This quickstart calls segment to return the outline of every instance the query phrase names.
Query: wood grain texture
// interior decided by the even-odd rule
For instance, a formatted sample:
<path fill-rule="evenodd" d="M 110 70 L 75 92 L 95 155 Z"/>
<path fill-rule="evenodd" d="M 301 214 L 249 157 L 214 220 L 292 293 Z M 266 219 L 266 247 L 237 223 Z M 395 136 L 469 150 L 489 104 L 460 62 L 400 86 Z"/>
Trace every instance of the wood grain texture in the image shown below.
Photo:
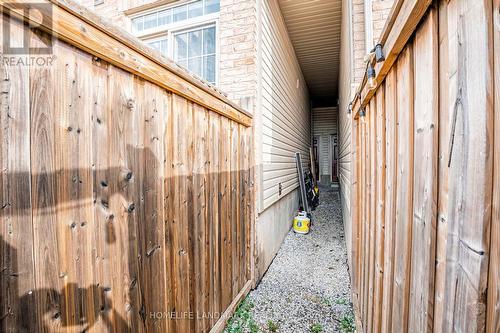
<path fill-rule="evenodd" d="M 486 332 L 491 333 L 500 331 L 500 166 L 500 136 L 497 134 L 500 129 L 500 61 L 499 57 L 500 53 L 500 1 L 493 0 L 493 15 L 494 57 L 494 102 L 495 100 L 494 109 L 495 118 L 494 129 L 495 134 L 494 151 L 493 202 L 492 207 L 490 262 L 489 266 L 487 316 L 486 321 Z"/>
<path fill-rule="evenodd" d="M 446 277 L 446 250 L 448 219 L 448 190 L 450 181 L 448 163 L 448 153 L 450 133 L 451 117 L 448 95 L 450 83 L 448 69 L 449 64 L 448 59 L 448 5 L 444 2 L 440 2 L 439 7 L 439 94 L 439 140 L 438 180 L 438 207 L 436 249 L 434 309 L 433 320 L 433 327 L 441 329 L 443 321 L 444 297 L 444 292 Z"/>
<path fill-rule="evenodd" d="M 360 138 L 359 121 L 352 120 L 350 123 L 350 128 L 352 141 L 351 146 L 352 148 L 350 152 L 351 154 L 352 176 L 350 186 L 351 199 L 350 201 L 352 241 L 351 250 L 351 267 L 350 265 L 352 291 L 353 297 L 357 299 L 359 294 L 359 261 L 361 251 L 359 247 L 360 245 L 360 214 L 359 210 L 360 206 L 360 195 L 361 191 L 359 190 L 360 178 L 360 161 L 359 157 L 360 151 Z"/>
<path fill-rule="evenodd" d="M 389 54 L 391 65 L 376 64 L 378 87 L 364 92 L 354 103 L 353 120 L 365 124 L 360 141 L 353 140 L 362 154 L 356 159 L 361 168 L 352 183 L 360 181 L 358 198 L 362 217 L 357 224 L 361 230 L 356 270 L 354 299 L 359 305 L 359 315 L 364 331 L 423 332 L 496 332 L 498 328 L 498 244 L 497 211 L 498 201 L 496 152 L 498 123 L 495 111 L 498 106 L 497 67 L 499 2 L 493 1 L 442 0 L 433 2 L 397 1 L 399 16 L 392 21 L 394 31 L 387 35 L 386 45 L 405 40 L 401 54 Z M 379 150 L 373 155 L 373 137 L 371 117 L 359 117 L 361 110 L 385 114 L 385 168 L 380 169 Z M 377 227 L 383 220 L 377 206 L 373 217 L 373 196 L 380 200 L 380 185 L 378 180 L 374 189 L 371 176 L 375 169 L 378 177 L 385 177 L 383 241 Z M 381 251 L 384 259 L 381 310 L 377 302 Z M 377 100 L 385 93 L 385 105 Z M 375 242 L 371 240 L 375 218 Z M 375 254 L 375 275 L 371 274 Z M 402 36 L 396 35 L 398 23 Z M 407 16 L 413 9 L 417 15 Z"/>
<path fill-rule="evenodd" d="M 397 86 L 398 92 L 397 99 L 398 118 L 397 139 L 398 144 L 397 153 L 398 158 L 397 179 L 396 218 L 395 229 L 395 251 L 398 255 L 394 259 L 394 279 L 392 325 L 392 332 L 403 332 L 407 330 L 409 311 L 409 293 L 411 262 L 412 217 L 413 213 L 412 205 L 413 187 L 413 118 L 414 114 L 413 103 L 414 80 L 413 71 L 413 51 L 410 44 L 401 54 L 397 66 Z"/>
<path fill-rule="evenodd" d="M 386 183 L 385 179 L 386 175 L 386 147 L 385 108 L 385 85 L 382 85 L 377 92 L 374 99 L 376 104 L 377 111 L 375 116 L 376 128 L 376 194 L 375 229 L 375 247 L 374 251 L 375 255 L 374 271 L 373 312 L 373 323 L 372 332 L 381 332 L 382 301 L 383 297 L 384 263 L 385 213 L 385 203 L 386 191 L 385 187 Z"/>
<path fill-rule="evenodd" d="M 369 119 L 369 148 L 370 154 L 368 167 L 369 173 L 369 185 L 370 189 L 369 196 L 369 219 L 368 252 L 369 256 L 368 263 L 368 274 L 367 319 L 368 319 L 366 328 L 369 332 L 373 330 L 374 298 L 375 270 L 376 244 L 376 226 L 377 222 L 376 217 L 377 193 L 377 162 L 376 129 L 377 106 L 375 98 L 370 101 L 370 107 L 367 115 Z"/>
<path fill-rule="evenodd" d="M 189 99 L 61 40 L 54 37 L 53 50 L 56 59 L 51 66 L 1 66 L 0 73 L 2 78 L 0 143 L 1 273 L 0 285 L 2 317 L 0 325 L 2 331 L 38 331 L 183 332 L 209 332 L 216 323 L 219 328 L 252 286 L 253 180 L 253 129 Z M 19 37 L 25 28 L 32 46 L 45 45 L 50 37 L 46 32 L 17 23 L 13 28 Z M 221 312 L 226 318 L 219 321 Z"/>
<path fill-rule="evenodd" d="M 396 132 L 398 119 L 398 115 L 396 111 L 397 96 L 396 75 L 397 70 L 395 65 L 389 73 L 385 81 L 385 129 L 386 133 L 385 146 L 385 161 L 386 165 L 385 184 L 385 210 L 384 214 L 385 222 L 384 245 L 383 288 L 381 318 L 381 332 L 387 332 L 391 324 L 392 316 L 392 303 L 395 253 L 394 252 L 395 223 L 397 178 L 397 137 Z"/>
<path fill-rule="evenodd" d="M 472 3 L 465 1 L 450 1 L 448 15 L 449 48 L 450 80 L 456 80 L 456 84 L 450 84 L 449 105 L 453 105 L 452 126 L 448 155 L 450 179 L 458 179 L 450 184 L 449 192 L 447 252 L 447 274 L 444 299 L 445 308 L 444 331 L 464 331 L 475 332 L 484 330 L 486 317 L 486 293 L 491 214 L 493 160 L 492 155 L 493 130 L 492 47 L 492 33 L 491 18 L 492 10 L 490 1 L 480 1 Z"/>
<path fill-rule="evenodd" d="M 410 310 L 408 330 L 416 332 L 432 332 L 433 324 L 434 282 L 436 241 L 438 154 L 438 81 L 438 57 L 437 10 L 433 6 L 425 20 L 417 31 L 413 42 L 414 48 L 414 154 L 413 210 L 411 259 Z"/>
<path fill-rule="evenodd" d="M 30 144 L 30 71 L 28 67 L 16 67 L 1 65 L 0 70 L 1 93 L 0 98 L 0 247 L 0 311 L 2 318 L 0 322 L 0 331 L 12 332 L 19 328 L 28 331 L 36 331 L 38 327 L 36 313 L 26 313 L 23 309 L 36 307 L 35 295 L 29 295 L 29 291 L 36 288 L 35 279 L 33 247 L 34 247 L 33 228 L 31 211 L 32 207 L 31 188 L 32 181 L 29 175 L 31 167 Z M 11 22 L 10 41 L 14 44 L 22 42 L 23 25 L 18 22 Z M 3 15 L 0 19 L 0 25 L 6 19 Z"/>

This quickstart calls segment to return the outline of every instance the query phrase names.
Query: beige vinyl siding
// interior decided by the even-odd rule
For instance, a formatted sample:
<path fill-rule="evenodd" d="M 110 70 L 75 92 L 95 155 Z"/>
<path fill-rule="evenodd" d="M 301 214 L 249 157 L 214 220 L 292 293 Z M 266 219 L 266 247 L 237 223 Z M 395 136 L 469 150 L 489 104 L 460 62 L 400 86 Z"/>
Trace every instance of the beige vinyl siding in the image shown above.
<path fill-rule="evenodd" d="M 352 241 L 351 208 L 351 134 L 351 114 L 348 114 L 349 103 L 356 84 L 363 72 L 363 67 L 362 60 L 364 45 L 364 38 L 354 40 L 351 36 L 364 36 L 364 24 L 361 18 L 364 17 L 362 0 L 343 0 L 342 15 L 341 46 L 341 59 L 339 77 L 339 97 L 340 102 L 339 109 L 339 145 L 338 170 L 345 235 L 349 264 L 352 272 L 352 250 L 351 245 Z M 353 19 L 356 14 L 356 20 Z"/>
<path fill-rule="evenodd" d="M 337 133 L 337 117 L 338 107 L 331 107 L 327 108 L 315 108 L 312 110 L 313 136 L 318 139 L 319 167 L 319 175 L 331 175 L 331 158 L 333 151 L 330 154 L 330 136 Z"/>
<path fill-rule="evenodd" d="M 310 145 L 310 126 L 309 99 L 307 87 L 286 29 L 285 24 L 276 0 L 259 1 L 260 11 L 260 41 L 259 45 L 260 63 L 260 106 L 262 114 L 262 170 L 260 198 L 261 200 L 260 211 L 262 211 L 298 187 L 297 171 L 295 165 L 295 152 L 301 152 L 305 166 L 308 161 L 308 152 Z M 282 187 L 281 196 L 279 192 L 279 186 L 280 182 Z"/>

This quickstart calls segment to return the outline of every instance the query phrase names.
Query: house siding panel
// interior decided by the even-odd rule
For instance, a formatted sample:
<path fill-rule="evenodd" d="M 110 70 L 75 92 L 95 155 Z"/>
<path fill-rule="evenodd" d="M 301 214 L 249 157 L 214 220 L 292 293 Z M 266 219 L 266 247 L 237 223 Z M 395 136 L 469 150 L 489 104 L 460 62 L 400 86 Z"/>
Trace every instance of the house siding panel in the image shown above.
<path fill-rule="evenodd" d="M 295 152 L 300 152 L 306 166 L 308 159 L 308 151 L 310 144 L 310 113 L 308 90 L 291 42 L 278 4 L 276 0 L 269 1 L 259 1 L 261 17 L 260 31 L 261 63 L 260 67 L 262 126 L 262 179 L 260 195 L 261 204 L 259 209 L 262 211 L 269 207 L 286 195 L 299 187 L 294 157 Z M 282 189 L 281 196 L 279 192 L 279 186 L 280 182 Z"/>

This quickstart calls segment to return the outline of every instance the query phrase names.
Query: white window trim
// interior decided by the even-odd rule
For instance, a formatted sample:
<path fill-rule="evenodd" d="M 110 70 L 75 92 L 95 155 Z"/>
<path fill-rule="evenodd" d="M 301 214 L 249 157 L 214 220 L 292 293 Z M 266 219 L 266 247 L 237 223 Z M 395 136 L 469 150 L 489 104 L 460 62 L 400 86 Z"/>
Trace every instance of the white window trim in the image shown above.
<path fill-rule="evenodd" d="M 219 66 L 220 54 L 219 31 L 219 12 L 209 14 L 189 19 L 184 20 L 160 27 L 145 30 L 138 32 L 132 32 L 135 36 L 141 39 L 146 43 L 155 41 L 166 35 L 168 42 L 168 52 L 167 57 L 174 60 L 174 35 L 179 33 L 197 30 L 214 26 L 216 31 L 215 46 L 216 50 L 215 59 L 216 66 L 215 71 L 215 85 L 217 86 L 219 82 Z M 178 3 L 173 5 L 164 6 L 133 14 L 128 18 L 132 19 L 149 14 L 150 13 L 178 6 Z M 183 3 L 183 4 L 187 4 L 191 2 L 195 2 L 196 0 Z"/>

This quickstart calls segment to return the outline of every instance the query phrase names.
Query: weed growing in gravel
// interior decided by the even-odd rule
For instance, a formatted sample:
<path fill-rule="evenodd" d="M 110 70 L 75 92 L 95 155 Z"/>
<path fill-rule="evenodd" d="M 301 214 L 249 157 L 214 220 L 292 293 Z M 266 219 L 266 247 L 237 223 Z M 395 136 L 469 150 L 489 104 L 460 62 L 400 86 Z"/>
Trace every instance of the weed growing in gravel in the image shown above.
<path fill-rule="evenodd" d="M 350 333 L 355 332 L 355 328 L 354 317 L 352 314 L 345 314 L 340 321 L 340 328 L 343 333 Z"/>
<path fill-rule="evenodd" d="M 260 330 L 257 324 L 253 318 L 252 309 L 254 306 L 254 304 L 246 298 L 238 307 L 234 314 L 228 322 L 226 327 L 223 333 L 247 333 L 245 332 L 254 333 L 259 333 Z"/>
<path fill-rule="evenodd" d="M 348 304 L 347 300 L 345 298 L 342 298 L 338 299 L 334 302 L 338 305 L 344 305 Z"/>
<path fill-rule="evenodd" d="M 326 298 L 323 298 L 321 302 L 323 305 L 330 306 L 332 305 L 330 300 Z"/>
<path fill-rule="evenodd" d="M 277 332 L 279 328 L 279 326 L 271 320 L 268 320 L 267 323 L 267 329 L 271 332 Z"/>
<path fill-rule="evenodd" d="M 323 332 L 323 328 L 322 325 L 318 324 L 313 324 L 312 326 L 311 324 L 310 331 L 312 333 L 319 333 Z"/>

